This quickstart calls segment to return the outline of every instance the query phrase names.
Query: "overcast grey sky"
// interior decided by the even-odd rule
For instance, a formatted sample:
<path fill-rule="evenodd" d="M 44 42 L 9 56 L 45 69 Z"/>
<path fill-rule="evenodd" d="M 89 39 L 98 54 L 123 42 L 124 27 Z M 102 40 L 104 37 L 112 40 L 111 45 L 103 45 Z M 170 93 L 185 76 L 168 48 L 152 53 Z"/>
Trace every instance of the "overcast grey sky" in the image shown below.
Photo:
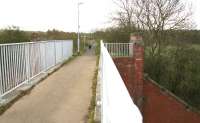
<path fill-rule="evenodd" d="M 53 28 L 65 31 L 77 31 L 77 0 L 0 0 L 0 28 L 4 28 L 11 25 L 19 26 L 21 29 L 26 30 L 41 31 L 45 31 L 49 29 L 53 29 Z M 85 3 L 80 6 L 80 26 L 81 26 L 80 30 L 89 32 L 99 28 L 103 28 L 108 26 L 111 15 L 114 11 L 116 7 L 112 0 L 79 0 Z M 192 18 L 197 25 L 197 28 L 200 29 L 200 0 L 186 0 L 192 2 L 193 6 L 194 14 Z"/>

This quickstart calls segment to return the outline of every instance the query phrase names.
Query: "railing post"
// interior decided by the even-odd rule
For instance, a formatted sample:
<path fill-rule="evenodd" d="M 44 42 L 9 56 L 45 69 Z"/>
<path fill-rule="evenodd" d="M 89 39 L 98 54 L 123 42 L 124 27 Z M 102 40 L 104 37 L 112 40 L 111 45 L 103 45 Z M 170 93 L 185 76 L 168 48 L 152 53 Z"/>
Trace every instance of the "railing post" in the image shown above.
<path fill-rule="evenodd" d="M 135 91 L 134 89 L 135 102 L 140 109 L 141 110 L 142 110 L 143 94 L 143 75 L 144 59 L 144 53 L 143 40 L 141 36 L 137 34 L 131 34 L 131 35 L 130 39 L 132 43 L 133 41 L 133 51 L 134 55 L 133 53 L 134 69 L 134 81 L 135 85 L 134 83 Z"/>
<path fill-rule="evenodd" d="M 61 41 L 62 53 L 61 63 L 62 62 L 64 61 L 64 56 L 63 55 L 64 53 L 63 48 L 64 50 L 63 46 L 63 42 L 65 41 Z"/>
<path fill-rule="evenodd" d="M 1 67 L 2 63 L 1 61 L 0 63 L 0 103 L 2 100 L 3 89 L 3 85 L 2 74 L 1 76 L 2 73 L 1 68 L 2 70 L 2 65 Z M 2 52 L 2 47 L 0 45 L 0 62 L 2 59 L 2 55 L 3 57 Z"/>
<path fill-rule="evenodd" d="M 26 59 L 26 69 L 27 79 L 27 83 L 25 84 L 29 84 L 30 78 L 30 66 L 31 68 L 30 63 L 30 45 L 32 44 L 28 43 L 24 45 L 27 46 L 26 51 L 27 51 L 26 56 L 27 56 Z"/>
<path fill-rule="evenodd" d="M 54 39 L 54 56 L 55 60 L 54 58 L 55 62 L 55 66 L 56 64 L 56 43 Z"/>
<path fill-rule="evenodd" d="M 39 57 L 40 61 L 39 59 L 40 63 L 40 67 L 39 65 L 40 71 L 42 71 L 42 54 L 41 45 L 42 43 L 40 41 L 39 46 Z"/>
<path fill-rule="evenodd" d="M 44 67 L 45 67 L 44 71 L 46 71 L 47 67 L 46 58 L 47 60 L 46 55 L 46 44 L 48 43 L 44 42 Z"/>

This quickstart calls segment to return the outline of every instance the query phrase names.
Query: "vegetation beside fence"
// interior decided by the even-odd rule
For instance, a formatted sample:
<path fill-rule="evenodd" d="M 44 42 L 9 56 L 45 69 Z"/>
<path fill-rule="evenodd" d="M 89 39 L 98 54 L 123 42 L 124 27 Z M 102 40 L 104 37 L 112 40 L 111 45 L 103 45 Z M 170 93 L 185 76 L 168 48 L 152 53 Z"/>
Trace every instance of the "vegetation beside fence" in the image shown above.
<path fill-rule="evenodd" d="M 180 47 L 166 48 L 160 56 L 155 56 L 154 58 L 146 52 L 145 57 L 145 72 L 149 74 L 151 78 L 169 90 L 176 95 L 184 100 L 189 104 L 194 107 L 200 109 L 200 90 L 200 67 L 199 63 L 200 59 L 200 50 L 194 48 L 189 46 L 182 46 Z"/>
<path fill-rule="evenodd" d="M 75 32 L 68 32 L 60 31 L 55 29 L 46 31 L 47 32 L 37 31 L 26 31 L 20 30 L 20 28 L 16 26 L 9 26 L 9 27 L 2 29 L 0 29 L 0 44 L 5 43 L 15 43 L 26 42 L 30 42 L 50 40 L 64 40 L 68 39 L 73 40 L 74 54 L 77 50 L 77 33 Z M 86 40 L 91 38 L 90 33 L 81 33 L 80 36 L 81 34 L 80 40 L 81 38 L 80 46 L 80 50 L 83 51 L 84 44 L 83 40 Z"/>
<path fill-rule="evenodd" d="M 97 79 L 98 70 L 96 68 L 92 82 L 92 97 L 90 103 L 89 109 L 87 110 L 89 110 L 88 115 L 88 123 L 95 123 L 95 117 L 94 119 L 95 115 L 96 100 L 96 93 Z"/>
<path fill-rule="evenodd" d="M 98 68 L 99 62 L 100 46 L 100 41 L 96 41 L 95 53 L 97 57 L 96 64 L 96 69 L 93 77 L 92 84 L 92 99 L 91 97 L 90 105 L 88 111 L 88 121 L 86 122 L 90 123 L 94 123 L 96 122 L 95 119 L 95 115 L 96 101 L 97 85 Z"/>

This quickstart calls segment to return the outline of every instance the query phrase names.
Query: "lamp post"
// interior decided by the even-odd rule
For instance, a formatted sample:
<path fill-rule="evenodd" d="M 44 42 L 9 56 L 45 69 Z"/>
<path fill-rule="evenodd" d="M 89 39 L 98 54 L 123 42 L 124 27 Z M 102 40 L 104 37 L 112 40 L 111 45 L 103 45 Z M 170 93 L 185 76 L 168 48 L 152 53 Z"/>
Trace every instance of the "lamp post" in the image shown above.
<path fill-rule="evenodd" d="M 78 40 L 77 44 L 78 50 L 78 54 L 80 51 L 80 35 L 79 30 L 80 30 L 79 17 L 80 13 L 79 9 L 80 5 L 84 4 L 82 2 L 78 2 L 78 34 L 77 32 L 78 37 L 77 42 Z"/>
<path fill-rule="evenodd" d="M 84 35 L 84 51 L 85 49 L 86 39 L 86 35 Z"/>

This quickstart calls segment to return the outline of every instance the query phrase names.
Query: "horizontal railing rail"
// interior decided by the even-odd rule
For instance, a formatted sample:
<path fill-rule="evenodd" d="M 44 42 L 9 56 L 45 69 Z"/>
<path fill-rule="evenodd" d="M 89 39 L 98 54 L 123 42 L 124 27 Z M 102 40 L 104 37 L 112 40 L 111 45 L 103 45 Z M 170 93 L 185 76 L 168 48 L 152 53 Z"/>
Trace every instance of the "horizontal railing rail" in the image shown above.
<path fill-rule="evenodd" d="M 99 71 L 101 86 L 101 122 L 104 123 L 142 123 L 142 117 L 140 112 L 136 105 L 133 102 L 125 85 L 113 61 L 108 51 L 102 41 L 101 44 L 101 50 L 99 67 Z"/>
<path fill-rule="evenodd" d="M 112 57 L 132 57 L 133 55 L 133 43 L 104 43 L 104 44 L 107 49 L 109 53 Z"/>
<path fill-rule="evenodd" d="M 20 43 L 4 44 L 0 44 L 0 98 L 14 90 L 23 84 L 28 83 L 29 83 L 29 80 L 46 71 L 50 68 L 67 59 L 72 56 L 73 52 L 73 41 L 69 40 L 51 40 L 53 41 L 48 41 L 28 42 Z"/>

